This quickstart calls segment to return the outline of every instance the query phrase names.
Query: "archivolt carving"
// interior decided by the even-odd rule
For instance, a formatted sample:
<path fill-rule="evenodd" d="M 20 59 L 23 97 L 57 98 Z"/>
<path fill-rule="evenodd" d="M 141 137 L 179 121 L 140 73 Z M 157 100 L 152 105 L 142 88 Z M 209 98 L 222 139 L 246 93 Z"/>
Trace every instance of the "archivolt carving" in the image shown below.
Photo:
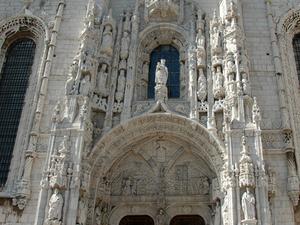
<path fill-rule="evenodd" d="M 38 17 L 25 15 L 21 15 L 21 16 L 10 18 L 4 21 L 0 25 L 0 37 L 2 37 L 6 38 L 20 31 L 24 31 L 24 28 L 28 29 L 34 36 L 37 39 L 44 36 L 46 41 L 47 40 L 49 39 L 49 35 L 47 27 L 45 23 L 40 19 Z"/>
<path fill-rule="evenodd" d="M 163 136 L 168 136 L 173 137 L 173 139 L 181 140 L 193 149 L 194 149 L 194 154 L 198 155 L 210 165 L 213 171 L 222 171 L 224 149 L 220 142 L 208 133 L 206 129 L 199 124 L 180 116 L 173 114 L 169 115 L 157 113 L 149 115 L 137 117 L 115 128 L 110 132 L 103 136 L 101 140 L 95 145 L 89 157 L 90 164 L 95 168 L 99 168 L 105 173 L 120 157 L 133 148 L 136 143 L 140 143 L 152 137 Z"/>
<path fill-rule="evenodd" d="M 185 36 L 187 32 L 180 27 L 173 24 L 165 23 L 161 23 L 158 25 L 154 25 L 150 26 L 140 33 L 140 41 L 138 49 L 137 58 L 137 66 L 136 75 L 137 79 L 136 96 L 136 100 L 146 100 L 147 96 L 148 73 L 150 60 L 150 55 L 152 51 L 157 47 L 161 45 L 171 45 L 177 48 L 180 54 L 181 73 L 180 75 L 182 80 L 184 79 L 185 59 L 185 49 L 187 49 L 187 42 L 185 42 L 189 39 Z M 185 92 L 185 88 L 182 87 L 183 92 Z"/>
<path fill-rule="evenodd" d="M 173 139 L 157 137 L 159 138 L 150 138 L 147 142 L 143 141 L 140 145 L 134 147 L 132 151 L 129 152 L 111 168 L 110 175 L 112 182 L 112 190 L 111 192 L 113 196 L 154 196 L 159 193 L 163 193 L 168 196 L 174 196 L 199 195 L 208 196 L 210 189 L 211 178 L 216 176 L 214 174 L 200 157 L 189 152 L 191 147 Z"/>

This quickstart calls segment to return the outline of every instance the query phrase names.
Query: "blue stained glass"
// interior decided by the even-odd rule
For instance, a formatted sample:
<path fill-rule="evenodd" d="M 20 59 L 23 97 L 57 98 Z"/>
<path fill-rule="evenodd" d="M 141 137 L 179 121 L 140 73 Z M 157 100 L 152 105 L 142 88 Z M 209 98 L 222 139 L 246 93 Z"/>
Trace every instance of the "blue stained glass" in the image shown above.
<path fill-rule="evenodd" d="M 148 88 L 148 98 L 152 100 L 155 96 L 155 89 L 154 91 L 155 83 L 155 78 L 156 66 L 158 62 L 162 59 L 166 59 L 166 65 L 168 69 L 168 79 L 167 83 L 168 91 L 168 98 L 179 98 L 180 96 L 180 69 L 179 54 L 178 50 L 174 47 L 170 45 L 161 45 L 152 51 L 149 71 Z"/>

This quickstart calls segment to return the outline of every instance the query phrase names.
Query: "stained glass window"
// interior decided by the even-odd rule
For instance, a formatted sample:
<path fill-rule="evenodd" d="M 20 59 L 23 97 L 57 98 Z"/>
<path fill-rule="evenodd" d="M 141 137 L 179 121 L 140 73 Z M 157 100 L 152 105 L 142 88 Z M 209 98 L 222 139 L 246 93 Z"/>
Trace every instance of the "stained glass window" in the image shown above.
<path fill-rule="evenodd" d="M 297 70 L 298 80 L 300 83 L 300 34 L 299 34 L 295 35 L 295 36 L 293 40 L 293 45 L 295 58 Z"/>
<path fill-rule="evenodd" d="M 12 157 L 16 137 L 25 97 L 34 57 L 36 44 L 30 39 L 20 39 L 11 44 L 7 51 L 5 61 L 3 65 L 0 77 L 0 187 L 4 186 L 6 182 Z"/>
<path fill-rule="evenodd" d="M 155 78 L 156 66 L 158 62 L 162 59 L 166 59 L 166 66 L 168 69 L 168 82 L 167 80 L 168 96 L 170 98 L 179 98 L 180 96 L 180 69 L 179 54 L 178 50 L 174 47 L 170 45 L 161 45 L 152 51 L 149 71 L 148 88 L 148 98 L 152 100 L 155 96 L 155 89 L 154 91 L 155 83 Z"/>

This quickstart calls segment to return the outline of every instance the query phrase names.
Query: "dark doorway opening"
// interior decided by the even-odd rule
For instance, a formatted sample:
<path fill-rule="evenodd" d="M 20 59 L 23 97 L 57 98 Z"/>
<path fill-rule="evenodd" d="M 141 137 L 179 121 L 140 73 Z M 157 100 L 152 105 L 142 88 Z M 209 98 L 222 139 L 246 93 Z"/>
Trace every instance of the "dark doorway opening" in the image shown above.
<path fill-rule="evenodd" d="M 122 218 L 119 225 L 154 225 L 154 221 L 153 220 L 150 216 L 144 215 L 133 215 L 131 216 L 126 216 Z"/>
<path fill-rule="evenodd" d="M 201 216 L 197 215 L 180 215 L 173 217 L 171 221 L 170 220 L 170 225 L 205 225 L 205 221 L 204 220 Z"/>

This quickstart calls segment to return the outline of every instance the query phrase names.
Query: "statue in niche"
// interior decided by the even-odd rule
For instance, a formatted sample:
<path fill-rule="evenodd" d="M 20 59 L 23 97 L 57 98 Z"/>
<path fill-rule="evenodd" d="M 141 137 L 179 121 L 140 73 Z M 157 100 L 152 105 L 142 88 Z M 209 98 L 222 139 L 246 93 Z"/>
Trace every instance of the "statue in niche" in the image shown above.
<path fill-rule="evenodd" d="M 108 204 L 105 204 L 105 205 L 102 210 L 102 225 L 108 225 L 109 223 L 109 208 Z"/>
<path fill-rule="evenodd" d="M 69 78 L 66 83 L 65 88 L 65 96 L 74 94 L 75 89 L 74 85 L 75 87 L 75 80 L 78 70 L 78 60 L 76 59 L 75 58 L 70 68 L 69 75 L 68 73 Z"/>
<path fill-rule="evenodd" d="M 246 73 L 248 76 L 249 72 L 249 60 L 248 58 L 245 50 L 242 50 L 240 58 L 240 73 L 242 74 Z"/>
<path fill-rule="evenodd" d="M 156 67 L 155 82 L 156 83 L 155 90 L 155 99 L 160 101 L 164 101 L 167 99 L 168 95 L 168 91 L 166 86 L 168 78 L 168 70 L 166 66 L 165 65 L 165 60 L 161 58 L 161 62 L 158 62 Z"/>
<path fill-rule="evenodd" d="M 107 64 L 103 63 L 101 66 L 101 68 L 98 74 L 98 89 L 101 94 L 107 93 L 106 92 L 106 85 L 108 76 L 107 69 Z"/>
<path fill-rule="evenodd" d="M 251 193 L 249 188 L 246 188 L 246 192 L 242 195 L 242 208 L 244 215 L 244 220 L 255 220 L 255 198 L 253 194 Z"/>
<path fill-rule="evenodd" d="M 51 197 L 49 201 L 49 202 L 48 221 L 61 221 L 62 217 L 63 201 L 63 196 L 59 193 L 58 189 L 55 189 L 54 192 Z"/>
<path fill-rule="evenodd" d="M 220 32 L 217 26 L 213 26 L 212 31 L 211 37 L 212 43 L 212 49 L 215 53 L 219 53 L 221 49 L 221 41 Z"/>
<path fill-rule="evenodd" d="M 156 216 L 156 224 L 159 225 L 166 225 L 166 215 L 164 209 L 160 208 L 158 211 L 157 215 Z"/>
<path fill-rule="evenodd" d="M 129 33 L 125 31 L 121 40 L 121 48 L 120 55 L 121 59 L 127 59 L 129 55 L 129 51 L 130 39 Z"/>
<path fill-rule="evenodd" d="M 125 85 L 126 85 L 125 71 L 124 70 L 120 70 L 120 73 L 118 79 L 117 87 L 116 100 L 119 102 L 121 102 L 124 98 Z"/>
<path fill-rule="evenodd" d="M 109 214 L 108 205 L 107 203 L 103 203 L 99 205 L 98 205 L 95 210 L 95 221 L 97 225 L 108 225 L 109 223 Z"/>
<path fill-rule="evenodd" d="M 222 72 L 222 68 L 219 64 L 219 66 L 217 66 L 216 71 L 214 74 L 213 84 L 213 88 L 214 96 L 216 99 L 221 99 L 223 98 L 225 94 L 223 89 L 223 85 L 224 79 Z"/>
<path fill-rule="evenodd" d="M 216 201 L 216 203 L 214 215 L 214 221 L 213 225 L 221 225 L 221 212 L 220 201 L 218 201 L 220 200 Z"/>
<path fill-rule="evenodd" d="M 199 30 L 199 31 L 196 38 L 197 48 L 198 49 L 204 49 L 205 47 L 205 38 L 201 30 Z"/>
<path fill-rule="evenodd" d="M 109 56 L 112 56 L 113 50 L 113 39 L 112 26 L 110 24 L 106 24 L 104 28 L 103 37 L 102 41 L 101 48 L 100 52 Z"/>
<path fill-rule="evenodd" d="M 167 62 L 163 59 L 161 59 L 161 62 L 158 62 L 156 68 L 156 72 L 155 81 L 156 85 L 159 85 L 166 86 L 168 78 L 168 70 L 166 66 L 165 67 L 165 62 Z"/>
<path fill-rule="evenodd" d="M 250 84 L 248 79 L 248 75 L 245 73 L 243 73 L 242 76 L 242 86 L 243 92 L 245 95 L 249 95 L 249 97 L 251 93 Z"/>
<path fill-rule="evenodd" d="M 87 74 L 91 74 L 94 66 L 93 64 L 93 60 L 92 55 L 88 52 L 89 51 L 85 49 L 82 54 L 81 56 L 82 60 L 81 58 L 82 63 L 81 66 L 81 70 L 82 74 L 86 75 Z"/>
<path fill-rule="evenodd" d="M 205 67 L 205 58 L 206 54 L 205 49 L 205 39 L 204 35 L 203 35 L 201 30 L 200 30 L 197 35 L 196 39 L 197 47 L 197 63 L 198 67 Z"/>
<path fill-rule="evenodd" d="M 91 85 L 90 75 L 85 75 L 80 82 L 79 90 L 79 94 L 84 95 L 82 96 L 86 96 L 90 93 Z"/>
<path fill-rule="evenodd" d="M 206 78 L 204 74 L 204 72 L 202 68 L 200 68 L 199 71 L 198 84 L 198 88 L 197 92 L 198 100 L 203 102 L 204 101 L 205 101 L 207 94 L 207 87 Z"/>
<path fill-rule="evenodd" d="M 101 207 L 99 204 L 95 209 L 95 219 L 96 225 L 101 225 L 101 220 L 102 216 Z"/>

